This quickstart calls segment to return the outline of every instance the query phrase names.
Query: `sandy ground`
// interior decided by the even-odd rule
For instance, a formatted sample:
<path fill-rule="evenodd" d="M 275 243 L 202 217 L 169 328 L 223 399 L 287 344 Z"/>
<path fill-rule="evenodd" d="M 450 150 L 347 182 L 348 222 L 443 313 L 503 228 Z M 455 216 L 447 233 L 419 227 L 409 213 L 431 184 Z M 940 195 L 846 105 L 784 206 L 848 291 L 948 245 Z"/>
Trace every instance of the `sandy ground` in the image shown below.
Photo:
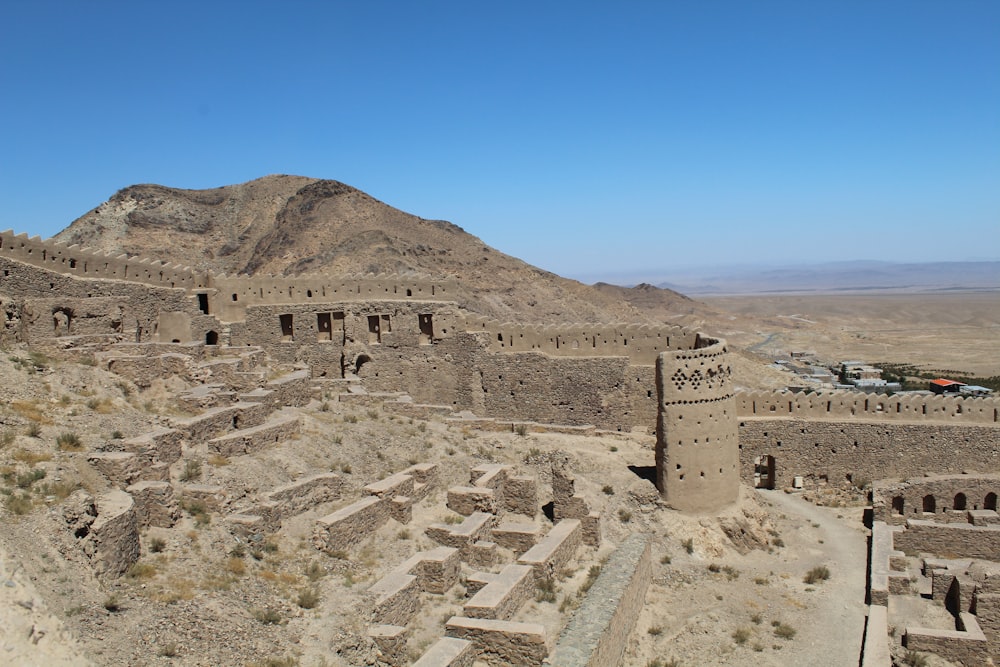
<path fill-rule="evenodd" d="M 733 343 L 767 355 L 786 354 L 794 350 L 813 350 L 826 362 L 833 363 L 848 359 L 860 359 L 874 363 L 882 362 L 909 363 L 925 369 L 963 371 L 985 377 L 1000 375 L 1000 291 L 939 294 L 840 295 L 711 297 L 702 299 L 713 307 L 733 314 L 734 320 L 722 333 Z"/>

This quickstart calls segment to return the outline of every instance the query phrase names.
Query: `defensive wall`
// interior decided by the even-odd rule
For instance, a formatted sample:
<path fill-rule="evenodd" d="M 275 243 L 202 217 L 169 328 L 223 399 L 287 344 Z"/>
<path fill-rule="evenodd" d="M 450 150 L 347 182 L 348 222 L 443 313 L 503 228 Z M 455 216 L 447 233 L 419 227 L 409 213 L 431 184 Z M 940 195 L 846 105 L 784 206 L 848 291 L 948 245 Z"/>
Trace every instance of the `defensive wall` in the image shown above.
<path fill-rule="evenodd" d="M 465 296 L 454 280 L 394 275 L 257 277 L 214 275 L 147 259 L 109 254 L 3 231 L 0 235 L 0 338 L 65 348 L 90 341 L 206 343 L 210 345 L 259 346 L 278 362 L 308 364 L 314 377 L 360 376 L 374 392 L 406 392 L 418 403 L 440 405 L 489 417 L 623 430 L 654 430 L 661 411 L 660 435 L 672 432 L 659 449 L 661 489 L 689 487 L 693 498 L 733 485 L 715 483 L 730 474 L 735 443 L 716 432 L 734 413 L 739 419 L 740 464 L 745 482 L 759 482 L 763 468 L 766 485 L 789 486 L 796 475 L 816 483 L 917 475 L 929 470 L 945 473 L 997 469 L 1000 399 L 933 396 L 879 396 L 850 392 L 735 392 L 728 374 L 698 375 L 690 363 L 702 364 L 714 342 L 678 327 L 613 324 L 573 324 L 537 326 L 497 321 L 470 313 L 456 305 Z M 658 388 L 672 395 L 659 404 L 655 363 L 666 352 L 671 367 Z M 721 395 L 710 382 L 727 382 Z M 672 382 L 675 371 L 686 384 Z M 683 358 L 694 349 L 698 360 Z"/>
<path fill-rule="evenodd" d="M 823 392 L 764 391 L 740 392 L 736 394 L 736 413 L 742 418 L 761 418 L 765 419 L 784 418 L 838 421 L 859 420 L 965 423 L 1000 423 L 1000 397 L 963 397 L 959 396 L 899 394 L 891 396 L 869 394 L 853 391 L 836 390 Z"/>

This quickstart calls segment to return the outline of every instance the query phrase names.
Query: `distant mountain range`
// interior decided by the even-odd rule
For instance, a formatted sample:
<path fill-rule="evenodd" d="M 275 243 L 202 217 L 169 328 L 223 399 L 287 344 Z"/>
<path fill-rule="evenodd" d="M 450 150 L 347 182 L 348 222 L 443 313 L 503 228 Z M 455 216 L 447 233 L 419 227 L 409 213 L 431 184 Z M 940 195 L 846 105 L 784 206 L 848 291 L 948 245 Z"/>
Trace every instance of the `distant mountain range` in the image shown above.
<path fill-rule="evenodd" d="M 1000 290 L 1000 261 L 901 263 L 861 260 L 783 267 L 749 267 L 707 270 L 690 270 L 682 274 L 671 275 L 667 281 L 657 283 L 658 287 L 674 290 L 694 297 L 728 294 L 829 293 L 844 293 L 982 291 Z"/>

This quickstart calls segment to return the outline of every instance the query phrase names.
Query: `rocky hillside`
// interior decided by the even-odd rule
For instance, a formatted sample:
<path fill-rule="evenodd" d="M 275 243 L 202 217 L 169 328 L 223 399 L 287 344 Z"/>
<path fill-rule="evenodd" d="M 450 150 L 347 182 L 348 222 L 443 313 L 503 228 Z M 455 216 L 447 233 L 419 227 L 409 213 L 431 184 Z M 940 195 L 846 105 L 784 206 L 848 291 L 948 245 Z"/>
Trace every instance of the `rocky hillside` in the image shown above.
<path fill-rule="evenodd" d="M 681 325 L 711 314 L 711 310 L 672 291 L 645 286 L 632 290 L 608 286 L 592 287 L 555 275 L 495 250 L 450 222 L 424 219 L 394 208 L 340 182 L 277 174 L 242 184 L 204 190 L 180 190 L 157 185 L 135 185 L 119 191 L 107 201 L 76 220 L 55 238 L 63 241 L 229 273 L 267 273 L 289 275 L 311 272 L 355 273 L 408 272 L 456 276 L 474 297 L 464 307 L 499 318 L 535 321 L 662 321 L 666 314 L 679 316 L 671 321 Z"/>

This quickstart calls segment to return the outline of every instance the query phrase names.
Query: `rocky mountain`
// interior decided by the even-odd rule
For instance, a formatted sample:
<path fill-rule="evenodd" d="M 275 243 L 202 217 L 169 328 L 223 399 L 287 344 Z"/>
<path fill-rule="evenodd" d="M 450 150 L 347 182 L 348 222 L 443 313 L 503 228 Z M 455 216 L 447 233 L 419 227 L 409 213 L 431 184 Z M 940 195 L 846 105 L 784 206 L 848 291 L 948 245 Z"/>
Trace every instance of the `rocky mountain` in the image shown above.
<path fill-rule="evenodd" d="M 136 185 L 120 190 L 107 201 L 79 218 L 55 237 L 62 241 L 133 255 L 145 256 L 218 272 L 291 275 L 313 272 L 350 273 L 410 272 L 456 276 L 474 297 L 464 307 L 502 319 L 554 322 L 569 321 L 662 321 L 666 314 L 691 316 L 711 312 L 704 306 L 672 291 L 645 286 L 631 289 L 606 285 L 589 286 L 558 276 L 493 249 L 452 223 L 421 218 L 394 208 L 341 182 L 275 174 L 238 185 L 202 190 L 184 190 L 155 185 Z"/>

